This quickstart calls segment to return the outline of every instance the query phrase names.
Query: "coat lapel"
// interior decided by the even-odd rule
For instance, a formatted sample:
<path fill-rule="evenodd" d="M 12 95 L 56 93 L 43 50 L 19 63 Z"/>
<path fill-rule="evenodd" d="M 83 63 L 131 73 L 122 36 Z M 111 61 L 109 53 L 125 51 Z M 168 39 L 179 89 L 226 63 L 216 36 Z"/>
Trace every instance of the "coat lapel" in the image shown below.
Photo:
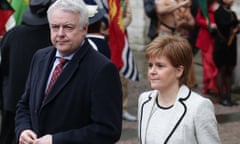
<path fill-rule="evenodd" d="M 59 92 L 63 89 L 64 89 L 64 87 L 69 81 L 73 75 L 76 70 L 78 69 L 78 65 L 75 63 L 69 63 L 58 78 L 52 88 L 49 92 L 49 93 L 46 98 L 45 101 L 42 106 L 44 107 L 46 105 L 56 97 Z"/>
<path fill-rule="evenodd" d="M 140 132 L 143 132 L 141 133 L 140 134 L 140 144 L 145 143 L 146 133 L 147 128 L 148 124 L 151 114 L 156 98 L 157 94 L 157 91 L 152 91 L 154 92 L 151 92 L 147 98 L 149 99 L 144 100 L 141 108 L 140 125 Z"/>
<path fill-rule="evenodd" d="M 173 118 L 169 120 L 168 128 L 166 131 L 166 139 L 164 143 L 167 143 L 178 127 L 179 125 L 182 121 L 187 111 L 187 107 L 185 103 L 185 102 L 190 95 L 191 91 L 185 86 L 181 86 L 177 96 L 177 98 L 173 108 L 174 108 L 174 113 L 173 111 L 172 116 Z M 151 115 L 154 104 L 156 100 L 157 92 L 155 91 L 150 94 L 149 99 L 146 99 L 144 104 L 144 102 L 143 102 L 141 110 L 140 125 L 140 132 L 143 132 L 141 133 L 140 134 L 140 144 L 144 144 L 146 139 L 146 134 L 148 125 Z"/>
<path fill-rule="evenodd" d="M 168 134 L 164 143 L 167 143 L 178 127 L 181 123 L 186 114 L 187 110 L 187 106 L 186 106 L 185 102 L 189 97 L 191 93 L 191 92 L 187 87 L 183 85 L 184 86 L 181 86 L 178 93 L 176 103 L 175 101 L 174 108 L 173 106 L 174 112 L 172 113 L 173 117 L 170 121 L 169 119 L 169 128 L 167 132 L 167 134 Z"/>
<path fill-rule="evenodd" d="M 49 92 L 48 96 L 47 96 L 45 101 L 43 105 L 41 106 L 44 107 L 46 105 L 55 98 L 58 94 L 70 80 L 73 76 L 76 70 L 77 71 L 79 67 L 79 65 L 81 61 L 84 57 L 88 51 L 88 50 L 92 49 L 89 47 L 89 43 L 85 40 L 84 44 L 78 49 L 76 53 L 73 57 L 68 63 L 58 78 L 52 88 Z"/>
<path fill-rule="evenodd" d="M 48 81 L 48 76 L 50 72 L 51 69 L 50 68 L 52 67 L 54 59 L 55 49 L 51 48 L 53 49 L 49 52 L 45 53 L 39 63 L 38 68 L 39 75 L 38 77 L 39 89 L 37 89 L 36 94 L 36 100 L 37 104 L 36 105 L 36 109 L 39 109 L 37 108 L 41 107 L 43 98 L 44 96 L 46 85 L 47 79 Z"/>

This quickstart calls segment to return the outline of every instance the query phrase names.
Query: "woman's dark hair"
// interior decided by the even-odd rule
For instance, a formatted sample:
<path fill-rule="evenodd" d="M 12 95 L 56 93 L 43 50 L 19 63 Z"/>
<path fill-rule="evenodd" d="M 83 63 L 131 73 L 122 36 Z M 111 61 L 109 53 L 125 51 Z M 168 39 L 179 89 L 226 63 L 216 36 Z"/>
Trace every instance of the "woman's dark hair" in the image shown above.
<path fill-rule="evenodd" d="M 207 6 L 209 6 L 213 4 L 216 0 L 207 0 Z"/>
<path fill-rule="evenodd" d="M 223 0 L 218 0 L 218 1 L 221 5 L 224 4 Z"/>

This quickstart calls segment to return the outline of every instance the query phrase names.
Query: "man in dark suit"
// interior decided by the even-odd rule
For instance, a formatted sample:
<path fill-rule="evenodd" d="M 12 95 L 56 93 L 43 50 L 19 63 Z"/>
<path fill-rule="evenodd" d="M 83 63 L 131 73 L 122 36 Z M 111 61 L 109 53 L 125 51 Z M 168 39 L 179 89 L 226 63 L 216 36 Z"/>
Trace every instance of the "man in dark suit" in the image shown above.
<path fill-rule="evenodd" d="M 1 87 L 1 91 L 2 111 L 1 131 L 0 138 L 0 144 L 11 144 L 14 140 L 15 132 L 14 134 L 15 124 L 15 117 L 16 105 L 21 96 L 24 91 L 24 88 L 29 70 L 31 60 L 33 55 L 38 49 L 51 45 L 50 36 L 50 31 L 46 12 L 50 4 L 50 0 L 31 0 L 28 9 L 24 12 L 23 19 L 23 23 L 20 25 L 15 27 L 6 33 L 0 45 L 2 61 L 1 62 L 1 72 L 0 77 Z"/>
<path fill-rule="evenodd" d="M 36 52 L 33 58 L 24 93 L 17 106 L 16 117 L 16 132 L 18 143 L 59 144 L 112 144 L 116 143 L 119 139 L 121 134 L 122 112 L 122 99 L 121 84 L 117 68 L 110 60 L 92 48 L 85 36 L 88 29 L 88 16 L 87 9 L 82 0 L 58 0 L 48 8 L 48 15 L 51 33 L 51 40 L 54 46 L 47 47 Z M 60 57 L 67 60 L 60 75 L 56 80 L 51 89 L 46 93 L 55 67 L 59 62 Z"/>

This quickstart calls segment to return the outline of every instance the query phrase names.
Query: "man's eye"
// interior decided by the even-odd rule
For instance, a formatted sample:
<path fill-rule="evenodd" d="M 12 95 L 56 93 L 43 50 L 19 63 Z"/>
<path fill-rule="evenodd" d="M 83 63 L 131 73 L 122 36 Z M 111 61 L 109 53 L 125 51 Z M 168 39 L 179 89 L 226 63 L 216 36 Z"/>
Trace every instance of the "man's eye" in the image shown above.
<path fill-rule="evenodd" d="M 51 29 L 55 31 L 59 29 L 59 26 L 53 25 L 52 24 Z"/>
<path fill-rule="evenodd" d="M 69 32 L 73 30 L 75 28 L 72 26 L 67 26 L 69 25 L 63 27 L 64 31 L 65 31 Z"/>
<path fill-rule="evenodd" d="M 51 25 L 51 28 L 52 30 L 57 32 L 58 31 L 61 29 L 65 32 L 69 32 L 73 31 L 75 27 L 71 25 L 65 25 L 61 26 L 57 25 Z"/>

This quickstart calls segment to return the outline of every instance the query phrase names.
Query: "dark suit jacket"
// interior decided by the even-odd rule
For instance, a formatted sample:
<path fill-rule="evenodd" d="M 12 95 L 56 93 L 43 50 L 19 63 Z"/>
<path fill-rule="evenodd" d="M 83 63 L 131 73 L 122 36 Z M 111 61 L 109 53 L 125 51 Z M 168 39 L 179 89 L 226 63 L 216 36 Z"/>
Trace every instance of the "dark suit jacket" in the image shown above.
<path fill-rule="evenodd" d="M 16 119 L 16 133 L 18 139 L 21 132 L 26 129 L 30 129 L 37 133 L 38 137 L 40 137 L 46 134 L 53 134 L 53 144 L 113 144 L 119 139 L 121 134 L 122 108 L 122 99 L 121 84 L 118 71 L 114 64 L 109 60 L 90 46 L 87 40 L 85 40 L 84 44 L 79 48 L 71 61 L 69 61 L 50 92 L 46 99 L 44 104 L 42 104 L 42 99 L 44 95 L 47 79 L 53 63 L 56 50 L 54 47 L 48 47 L 37 52 L 33 58 L 26 86 L 25 92 L 22 97 L 17 106 Z"/>
<path fill-rule="evenodd" d="M 50 39 L 50 30 L 48 24 L 39 26 L 31 26 L 24 24 L 15 27 L 9 31 L 5 34 L 0 46 L 1 48 L 1 54 L 2 58 L 1 65 L 1 72 L 0 76 L 2 87 L 1 95 L 1 99 L 3 103 L 3 110 L 9 111 L 15 114 L 17 101 L 20 99 L 24 91 L 24 88 L 29 70 L 30 63 L 32 58 L 34 54 L 38 49 L 52 45 Z"/>
<path fill-rule="evenodd" d="M 90 40 L 95 47 L 96 47 L 99 52 L 105 56 L 110 59 L 111 58 L 111 54 L 109 46 L 107 41 L 104 37 L 104 36 L 99 35 L 95 34 L 88 34 L 87 36 L 88 40 Z"/>

